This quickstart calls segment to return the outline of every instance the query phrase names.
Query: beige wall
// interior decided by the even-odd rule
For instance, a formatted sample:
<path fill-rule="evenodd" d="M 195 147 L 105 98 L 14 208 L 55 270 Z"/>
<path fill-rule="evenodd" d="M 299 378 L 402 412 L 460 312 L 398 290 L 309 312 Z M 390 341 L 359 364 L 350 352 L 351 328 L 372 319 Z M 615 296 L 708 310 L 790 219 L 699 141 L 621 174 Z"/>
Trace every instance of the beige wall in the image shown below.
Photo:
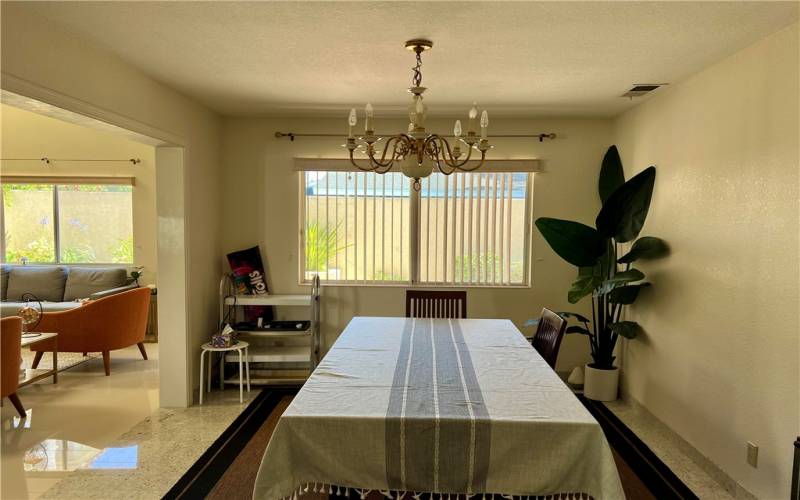
<path fill-rule="evenodd" d="M 115 159 L 138 158 L 142 160 L 138 165 L 122 162 L 107 163 L 99 162 L 54 162 L 47 166 L 39 161 L 0 161 L 0 170 L 3 175 L 109 176 L 133 176 L 136 181 L 132 196 L 134 251 L 134 265 L 144 266 L 142 283 L 156 283 L 157 274 L 156 239 L 157 225 L 156 210 L 155 161 L 155 147 L 133 141 L 116 134 L 74 124 L 0 103 L 0 128 L 2 132 L 0 147 L 3 158 L 38 158 L 42 157 L 76 159 Z"/>
<path fill-rule="evenodd" d="M 24 2 L 2 2 L 2 78 L 12 77 L 18 82 L 30 82 L 46 95 L 52 90 L 55 99 L 65 96 L 88 107 L 120 117 L 142 129 L 153 128 L 168 134 L 185 147 L 185 205 L 181 211 L 185 216 L 187 273 L 184 283 L 181 273 L 170 274 L 182 283 L 169 283 L 177 289 L 185 290 L 188 309 L 185 320 L 188 324 L 188 343 L 182 339 L 186 332 L 160 330 L 161 348 L 167 341 L 172 352 L 159 358 L 170 362 L 161 364 L 161 403 L 167 406 L 180 406 L 191 402 L 191 389 L 198 386 L 199 347 L 209 336 L 217 321 L 217 287 L 221 255 L 219 242 L 220 226 L 219 160 L 220 120 L 215 113 L 152 79 L 91 42 L 74 36 L 59 27 L 25 11 Z M 183 220 L 163 216 L 159 205 L 159 225 L 183 224 Z M 159 270 L 161 289 L 165 284 L 164 271 L 173 268 L 162 262 Z M 183 314 L 182 310 L 165 307 L 164 315 Z M 187 387 L 181 387 L 188 376 Z M 183 199 L 182 195 L 169 199 Z M 165 240 L 161 245 L 173 243 Z"/>
<path fill-rule="evenodd" d="M 800 351 L 798 279 L 798 220 L 798 146 L 798 27 L 797 23 L 674 86 L 621 116 L 616 122 L 616 139 L 629 175 L 653 163 L 658 169 L 655 192 L 644 233 L 664 237 L 674 250 L 668 259 L 642 267 L 655 285 L 637 304 L 633 315 L 647 330 L 644 339 L 628 342 L 624 355 L 623 383 L 626 391 L 749 490 L 763 498 L 788 498 L 793 439 L 800 433 Z M 746 463 L 746 441 L 760 445 L 759 464 L 757 470 Z"/>
<path fill-rule="evenodd" d="M 298 190 L 299 174 L 293 171 L 292 158 L 304 156 L 343 157 L 342 138 L 299 138 L 294 142 L 274 138 L 274 131 L 346 133 L 346 116 L 335 118 L 226 119 L 223 136 L 224 194 L 223 250 L 227 252 L 256 244 L 261 246 L 272 292 L 305 293 L 309 290 L 298 285 Z M 611 140 L 611 126 L 608 120 L 530 120 L 495 118 L 492 122 L 493 131 L 511 133 L 557 132 L 558 140 L 540 143 L 535 140 L 496 140 L 495 158 L 535 157 L 543 160 L 545 172 L 534 175 L 534 217 L 551 216 L 574 219 L 592 224 L 599 206 L 596 184 L 600 161 Z M 468 309 L 470 317 L 491 317 L 510 318 L 520 327 L 527 318 L 538 317 L 543 305 L 557 310 L 574 309 L 566 300 L 566 292 L 576 270 L 554 254 L 536 232 L 533 241 L 533 287 L 526 289 L 469 288 Z M 324 288 L 323 309 L 324 334 L 323 347 L 327 348 L 354 315 L 376 315 L 399 316 L 404 314 L 404 287 L 332 286 Z M 566 370 L 587 360 L 588 348 L 583 337 L 569 336 L 564 341 L 557 369 Z M 403 130 L 407 121 L 381 119 L 378 109 L 377 130 Z M 434 121 L 431 129 L 450 130 L 453 121 Z M 587 302 L 579 310 L 586 313 Z"/>

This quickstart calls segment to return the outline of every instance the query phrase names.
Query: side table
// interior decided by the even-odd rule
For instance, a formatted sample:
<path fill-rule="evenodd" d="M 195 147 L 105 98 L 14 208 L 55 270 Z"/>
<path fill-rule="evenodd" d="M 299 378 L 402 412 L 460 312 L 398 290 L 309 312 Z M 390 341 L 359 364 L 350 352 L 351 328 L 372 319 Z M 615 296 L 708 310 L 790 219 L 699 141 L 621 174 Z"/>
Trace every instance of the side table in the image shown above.
<path fill-rule="evenodd" d="M 224 362 L 224 353 L 231 351 L 238 351 L 239 359 L 239 375 L 240 403 L 243 403 L 243 387 L 245 372 L 246 378 L 247 391 L 250 392 L 249 352 L 249 343 L 241 340 L 229 347 L 213 347 L 210 343 L 206 343 L 201 346 L 200 363 L 200 385 L 199 404 L 202 405 L 203 401 L 203 394 L 204 362 L 205 354 L 209 353 L 207 380 L 207 391 L 211 392 L 211 367 L 213 359 L 213 353 L 218 352 L 223 352 L 223 364 Z"/>
<path fill-rule="evenodd" d="M 58 333 L 50 332 L 31 332 L 29 333 L 23 333 L 21 341 L 21 348 L 49 340 L 52 341 L 52 367 L 50 370 L 42 369 L 34 369 L 32 368 L 26 369 L 26 375 L 19 380 L 19 387 L 25 386 L 47 377 L 52 376 L 54 385 L 58 379 Z"/>

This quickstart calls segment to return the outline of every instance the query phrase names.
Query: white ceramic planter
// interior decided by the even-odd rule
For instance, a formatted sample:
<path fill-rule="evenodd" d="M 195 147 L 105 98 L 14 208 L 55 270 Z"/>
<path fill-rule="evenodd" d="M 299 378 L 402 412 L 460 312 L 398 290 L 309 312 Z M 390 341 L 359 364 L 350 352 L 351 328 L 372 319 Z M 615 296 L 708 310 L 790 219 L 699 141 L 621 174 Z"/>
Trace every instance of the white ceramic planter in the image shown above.
<path fill-rule="evenodd" d="M 588 363 L 585 367 L 584 394 L 588 399 L 599 401 L 615 401 L 618 397 L 618 391 L 619 369 L 616 367 L 610 370 L 604 370 L 593 368 Z"/>

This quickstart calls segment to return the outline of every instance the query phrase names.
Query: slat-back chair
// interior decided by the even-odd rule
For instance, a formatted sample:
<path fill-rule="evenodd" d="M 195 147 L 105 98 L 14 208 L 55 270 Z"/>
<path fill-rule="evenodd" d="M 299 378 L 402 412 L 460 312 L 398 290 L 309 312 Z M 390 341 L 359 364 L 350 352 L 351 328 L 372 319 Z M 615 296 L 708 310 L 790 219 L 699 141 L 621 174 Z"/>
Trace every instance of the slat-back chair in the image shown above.
<path fill-rule="evenodd" d="M 466 291 L 444 291 L 422 290 L 407 290 L 406 295 L 406 312 L 405 316 L 411 318 L 467 318 L 467 301 Z"/>
<path fill-rule="evenodd" d="M 537 328 L 536 333 L 531 342 L 534 347 L 554 370 L 561 342 L 567 326 L 567 321 L 551 310 L 543 308 Z"/>

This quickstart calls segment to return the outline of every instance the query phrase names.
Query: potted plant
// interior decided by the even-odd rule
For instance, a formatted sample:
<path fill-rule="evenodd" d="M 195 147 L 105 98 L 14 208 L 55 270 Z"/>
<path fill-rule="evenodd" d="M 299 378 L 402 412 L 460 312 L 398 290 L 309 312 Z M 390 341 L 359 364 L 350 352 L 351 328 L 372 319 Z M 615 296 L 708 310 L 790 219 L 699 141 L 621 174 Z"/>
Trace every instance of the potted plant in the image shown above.
<path fill-rule="evenodd" d="M 624 307 L 634 303 L 642 289 L 651 284 L 646 282 L 644 273 L 631 266 L 638 260 L 662 257 L 669 252 L 665 241 L 655 237 L 645 236 L 637 239 L 647 216 L 656 174 L 656 168 L 652 165 L 625 182 L 622 164 L 616 146 L 611 146 L 603 158 L 598 186 L 602 206 L 593 228 L 577 222 L 543 217 L 536 220 L 536 226 L 552 249 L 563 259 L 577 267 L 577 277 L 568 292 L 568 301 L 574 305 L 587 296 L 591 298 L 592 319 L 573 312 L 560 312 L 561 316 L 578 322 L 567 328 L 566 333 L 576 333 L 588 336 L 593 362 L 586 365 L 584 393 L 589 399 L 610 401 L 617 399 L 618 368 L 615 364 L 614 350 L 619 336 L 634 339 L 642 329 L 636 322 L 621 319 Z M 623 254 L 623 244 L 631 243 L 629 250 Z"/>

